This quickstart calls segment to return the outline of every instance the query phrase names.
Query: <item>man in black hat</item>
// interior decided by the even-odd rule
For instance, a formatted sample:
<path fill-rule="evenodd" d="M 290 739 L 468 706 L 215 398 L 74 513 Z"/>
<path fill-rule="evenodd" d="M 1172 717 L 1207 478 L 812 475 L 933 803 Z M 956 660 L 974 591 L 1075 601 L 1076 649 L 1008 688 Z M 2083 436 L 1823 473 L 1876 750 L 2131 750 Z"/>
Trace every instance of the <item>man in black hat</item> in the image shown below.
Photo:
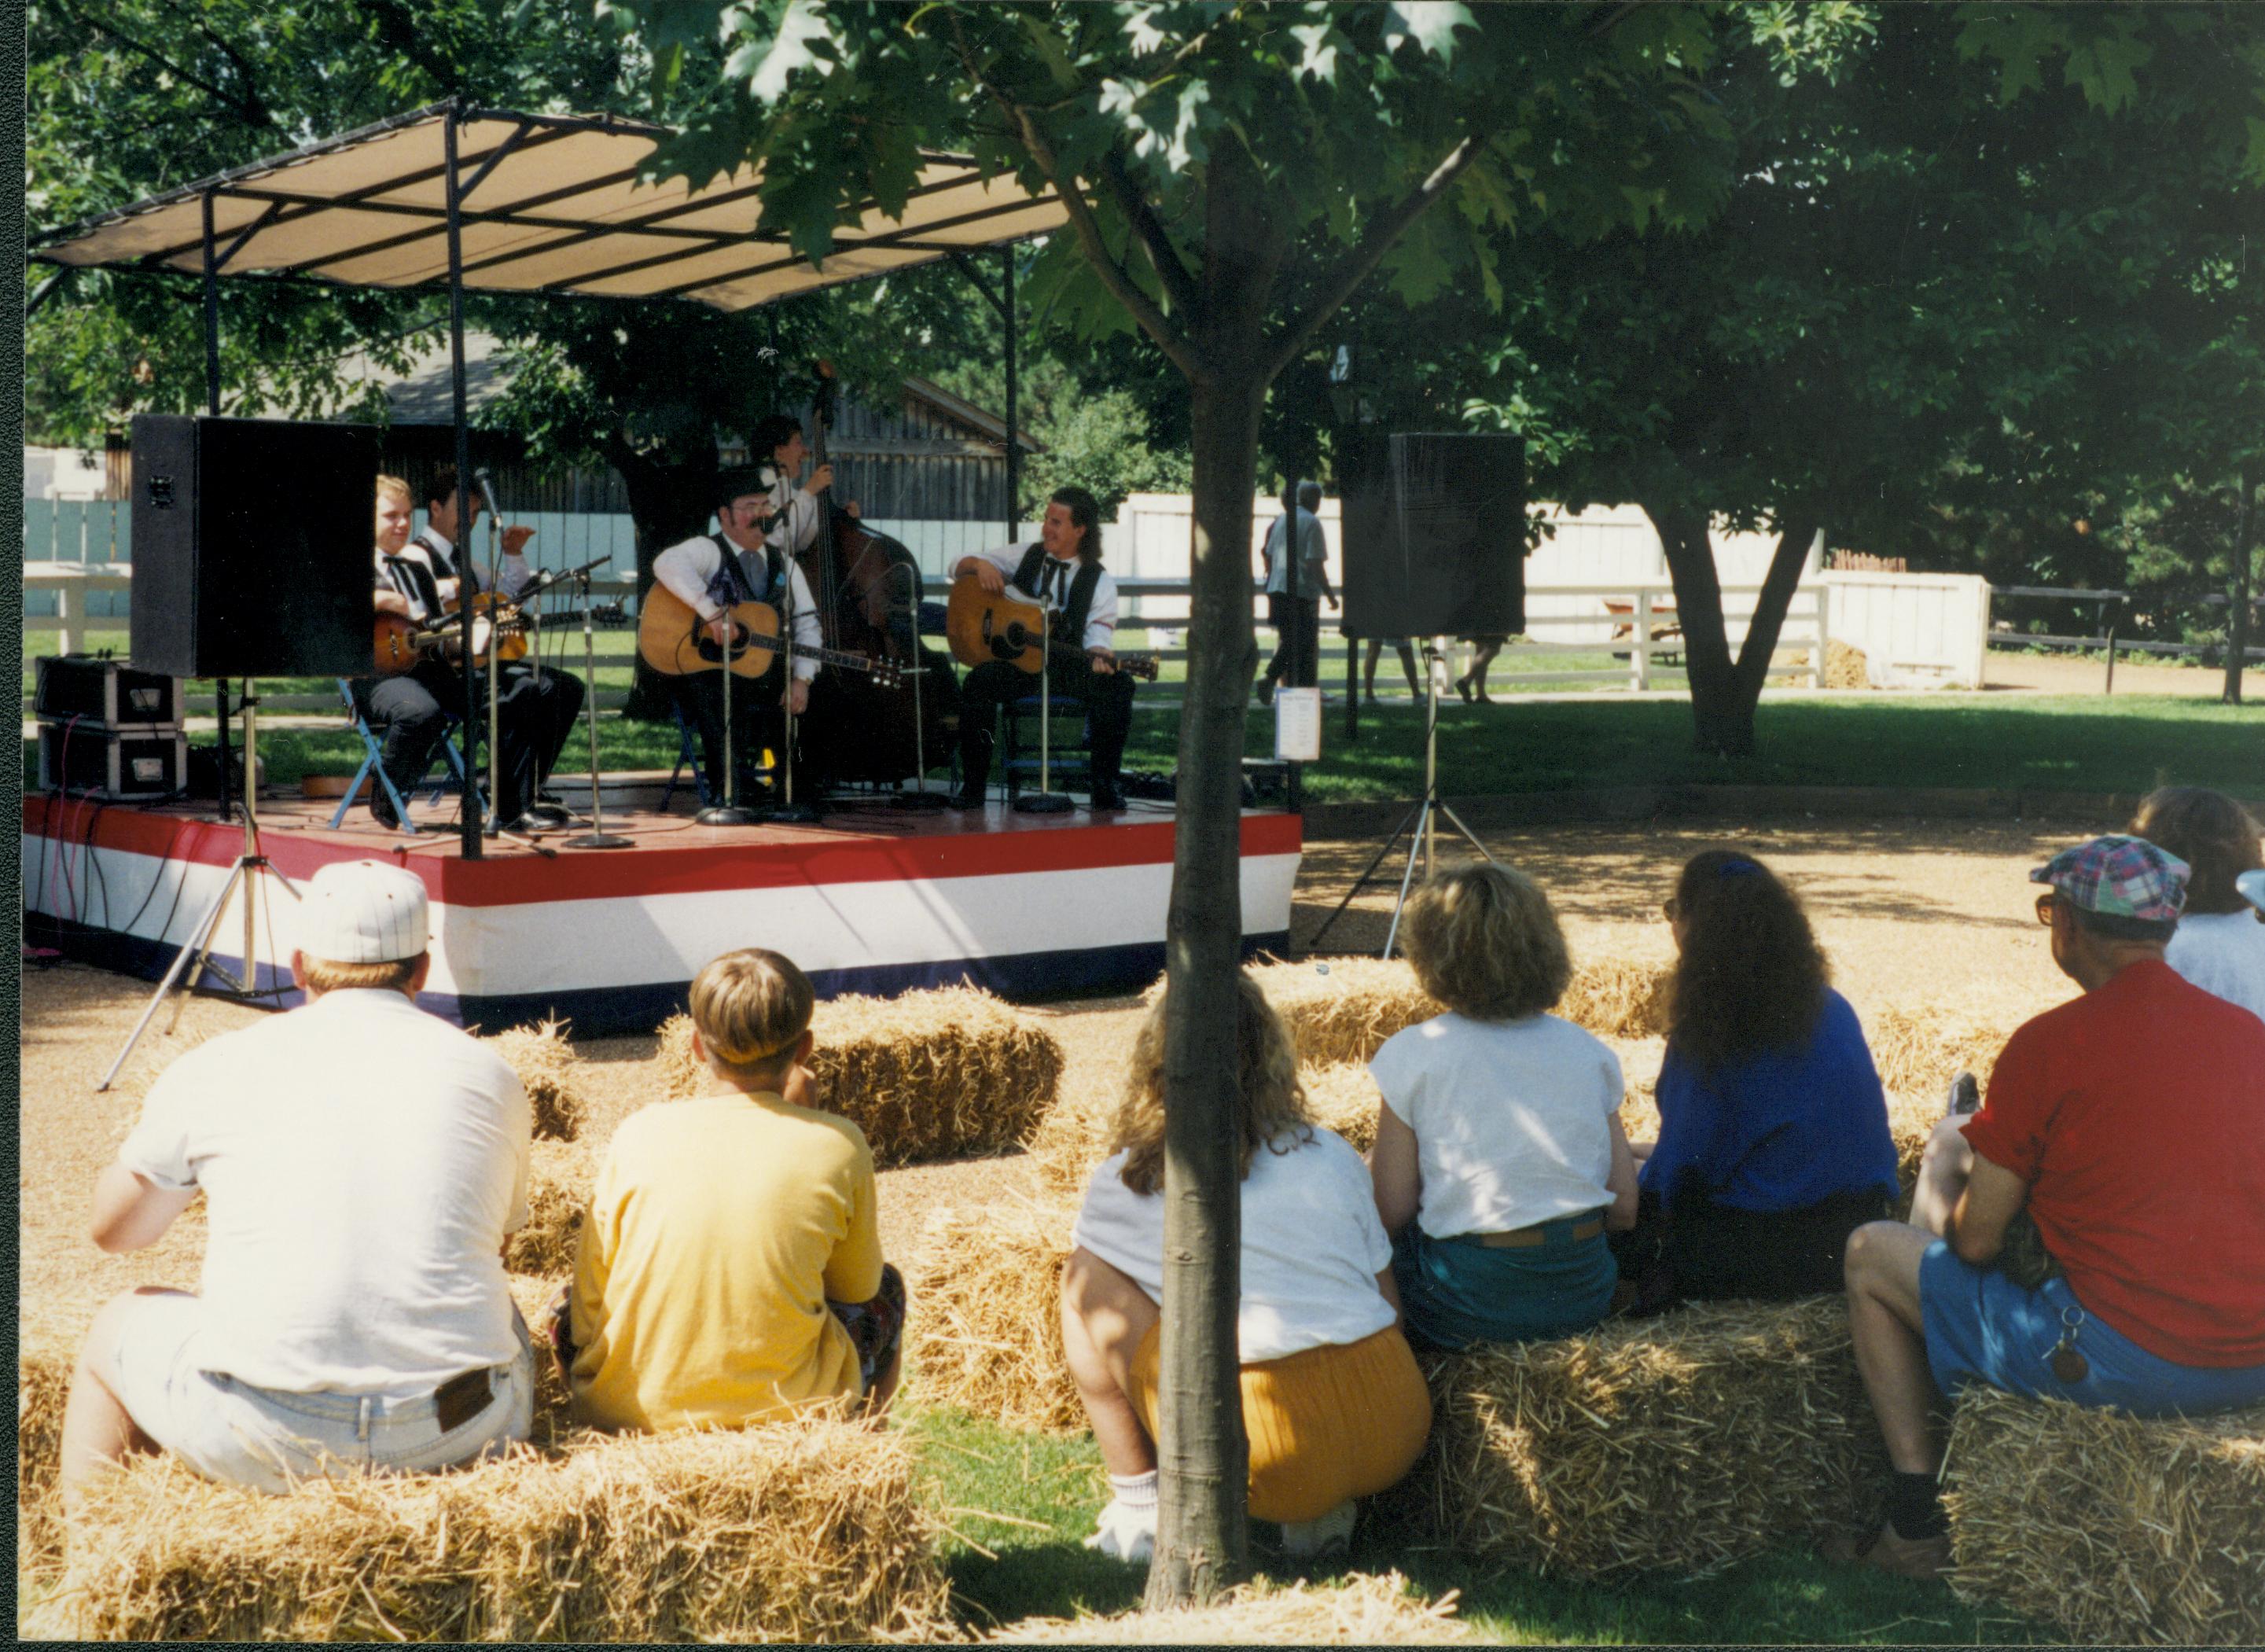
<path fill-rule="evenodd" d="M 720 646 L 731 637 L 731 608 L 749 601 L 764 603 L 791 617 L 791 641 L 814 650 L 823 644 L 818 612 L 803 573 L 782 549 L 766 537 L 775 511 L 770 496 L 774 478 L 761 469 L 736 469 L 719 476 L 712 496 L 717 533 L 694 536 L 659 553 L 654 563 L 654 579 L 696 610 L 710 638 Z M 766 747 L 783 752 L 784 711 L 801 716 L 808 708 L 811 680 L 821 667 L 817 658 L 794 658 L 788 672 L 776 662 L 760 680 L 730 673 L 731 722 L 741 799 L 761 793 L 754 757 Z M 721 670 L 690 673 L 674 681 L 680 708 L 699 733 L 706 770 L 719 789 L 725 772 L 724 693 Z"/>

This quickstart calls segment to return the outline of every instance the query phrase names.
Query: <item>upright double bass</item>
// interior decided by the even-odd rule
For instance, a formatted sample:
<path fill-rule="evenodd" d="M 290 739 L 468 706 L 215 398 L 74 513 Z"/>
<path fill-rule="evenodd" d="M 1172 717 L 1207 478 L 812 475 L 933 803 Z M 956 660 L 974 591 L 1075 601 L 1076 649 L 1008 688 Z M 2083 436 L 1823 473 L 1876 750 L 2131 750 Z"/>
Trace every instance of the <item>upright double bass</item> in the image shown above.
<path fill-rule="evenodd" d="M 890 661 L 899 668 L 893 680 L 829 672 L 817 678 L 804 723 L 814 763 L 827 779 L 893 784 L 948 762 L 956 739 L 959 696 L 948 654 L 930 646 L 914 649 L 915 618 L 923 593 L 922 577 L 907 546 L 874 531 L 834 505 L 831 488 L 818 493 L 819 528 L 808 548 L 796 554 L 817 607 L 825 645 Z M 830 362 L 819 361 L 813 463 L 827 464 L 827 435 L 835 418 L 836 387 Z"/>

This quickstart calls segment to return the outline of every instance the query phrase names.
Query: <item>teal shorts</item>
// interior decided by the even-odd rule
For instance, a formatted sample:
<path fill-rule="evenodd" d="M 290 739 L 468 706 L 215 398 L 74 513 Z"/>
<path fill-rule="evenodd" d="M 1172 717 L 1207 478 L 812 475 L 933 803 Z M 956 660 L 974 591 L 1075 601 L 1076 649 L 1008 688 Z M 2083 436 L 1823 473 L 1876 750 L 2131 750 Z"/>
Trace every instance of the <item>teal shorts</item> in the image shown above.
<path fill-rule="evenodd" d="M 1481 1342 L 1522 1342 L 1570 1335 L 1598 1324 L 1609 1310 L 1619 1271 L 1604 1234 L 1575 1240 L 1570 1230 L 1599 1214 L 1589 1212 L 1543 1225 L 1543 1243 L 1518 1248 L 1489 1248 L 1468 1238 L 1433 1239 L 1412 1221 L 1394 1241 L 1393 1272 L 1402 1297 L 1405 1328 L 1412 1342 L 1454 1350 Z"/>

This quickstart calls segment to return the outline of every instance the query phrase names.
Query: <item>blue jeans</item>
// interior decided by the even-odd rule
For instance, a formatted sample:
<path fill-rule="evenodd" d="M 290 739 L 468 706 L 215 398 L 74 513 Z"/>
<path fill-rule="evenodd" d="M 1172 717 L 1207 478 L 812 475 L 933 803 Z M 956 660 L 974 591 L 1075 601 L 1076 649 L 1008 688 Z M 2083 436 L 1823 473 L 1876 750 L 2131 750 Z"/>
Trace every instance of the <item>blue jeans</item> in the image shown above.
<path fill-rule="evenodd" d="M 1619 1275 L 1613 1254 L 1603 1233 L 1576 1241 L 1569 1231 L 1584 1217 L 1543 1224 L 1544 1242 L 1519 1248 L 1489 1248 L 1468 1238 L 1434 1239 L 1411 1221 L 1394 1240 L 1393 1274 L 1402 1297 L 1404 1321 L 1410 1341 L 1453 1350 L 1478 1342 L 1517 1342 L 1568 1335 L 1598 1324 L 1608 1311 Z"/>
<path fill-rule="evenodd" d="M 1947 1395 L 1972 1379 L 2028 1398 L 2060 1398 L 2080 1405 L 2114 1408 L 2143 1417 L 2236 1409 L 2265 1401 L 2265 1366 L 2207 1367 L 2175 1364 L 2144 1349 L 2083 1307 L 2064 1277 L 2050 1278 L 2035 1291 L 2023 1289 L 1996 1269 L 1967 1264 L 1940 1240 L 1929 1247 L 1921 1262 L 1919 1288 L 1926 1349 L 1934 1380 Z M 2050 1371 L 2050 1355 L 2070 1328 L 2088 1370 L 2079 1381 L 2065 1384 Z"/>

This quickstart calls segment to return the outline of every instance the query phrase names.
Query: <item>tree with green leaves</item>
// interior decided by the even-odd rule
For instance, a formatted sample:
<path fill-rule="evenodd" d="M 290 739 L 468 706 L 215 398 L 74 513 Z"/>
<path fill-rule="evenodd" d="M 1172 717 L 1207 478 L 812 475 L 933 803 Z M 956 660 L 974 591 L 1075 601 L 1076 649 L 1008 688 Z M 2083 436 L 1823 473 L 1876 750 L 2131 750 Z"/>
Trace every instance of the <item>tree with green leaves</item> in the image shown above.
<path fill-rule="evenodd" d="M 1491 229 L 1550 221 L 1577 233 L 1696 216 L 1721 187 L 1713 113 L 1689 82 L 1712 50 L 1709 15 L 1683 7 L 1418 4 L 720 4 L 717 0 L 606 0 L 637 19 L 661 98 L 684 98 L 701 50 L 721 31 L 731 55 L 666 161 L 699 184 L 754 156 L 762 160 L 765 222 L 819 258 L 851 204 L 870 193 L 887 210 L 905 200 L 923 146 L 965 150 L 1030 188 L 1058 191 L 1070 221 L 1033 270 L 1031 298 L 1091 336 L 1137 329 L 1184 377 L 1190 412 L 1193 517 L 1191 663 L 1181 724 L 1176 858 L 1168 923 L 1166 1260 L 1160 1453 L 1163 1515 L 1148 1593 L 1158 1605 L 1211 1594 L 1245 1566 L 1244 1461 L 1235 1370 L 1237 1174 L 1229 1095 L 1239 951 L 1239 764 L 1253 668 L 1249 506 L 1261 411 L 1269 385 L 1315 346 L 1319 329 L 1373 274 L 1417 299 L 1460 280 L 1500 289 Z"/>

